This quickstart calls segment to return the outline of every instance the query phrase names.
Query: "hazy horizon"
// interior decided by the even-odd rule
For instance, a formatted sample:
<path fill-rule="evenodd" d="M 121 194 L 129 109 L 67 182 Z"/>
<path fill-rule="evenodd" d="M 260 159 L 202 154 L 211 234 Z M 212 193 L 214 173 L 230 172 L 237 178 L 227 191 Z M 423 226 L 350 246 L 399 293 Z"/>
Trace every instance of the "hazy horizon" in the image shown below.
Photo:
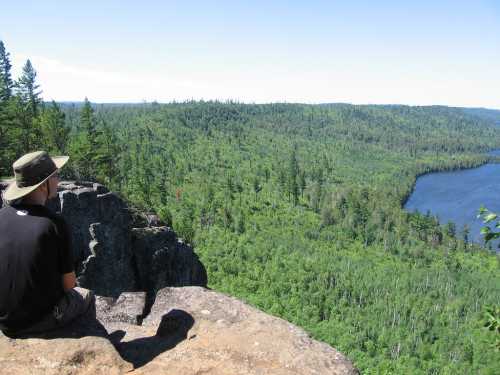
<path fill-rule="evenodd" d="M 482 107 L 467 107 L 443 105 L 438 104 L 422 105 L 415 105 L 400 103 L 359 103 L 337 102 L 321 102 L 317 103 L 295 102 L 278 101 L 268 102 L 252 102 L 238 101 L 230 99 L 187 99 L 183 100 L 161 101 L 154 100 L 148 101 L 127 102 L 127 101 L 116 102 L 110 101 L 93 101 L 88 98 L 91 104 L 106 105 L 132 105 L 151 104 L 155 103 L 160 104 L 181 104 L 185 102 L 195 101 L 206 102 L 217 102 L 222 103 L 233 102 L 237 104 L 253 105 L 280 104 L 317 105 L 348 105 L 371 106 L 397 106 L 420 107 L 443 107 L 464 109 L 491 110 L 500 112 L 500 108 Z M 57 103 L 74 104 L 84 104 L 85 98 L 81 100 L 56 100 Z M 47 103 L 53 100 L 43 100 Z"/>

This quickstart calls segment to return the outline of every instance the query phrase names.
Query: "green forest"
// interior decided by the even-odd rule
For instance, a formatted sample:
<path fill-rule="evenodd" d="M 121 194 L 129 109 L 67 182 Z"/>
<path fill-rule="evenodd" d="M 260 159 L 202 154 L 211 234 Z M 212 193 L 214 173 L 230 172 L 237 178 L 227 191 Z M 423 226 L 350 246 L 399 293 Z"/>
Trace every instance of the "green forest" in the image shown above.
<path fill-rule="evenodd" d="M 71 162 L 64 171 L 64 178 L 102 182 L 140 210 L 156 213 L 186 241 L 192 245 L 208 271 L 209 287 L 239 298 L 267 312 L 301 326 L 315 338 L 332 345 L 350 358 L 363 374 L 500 374 L 500 357 L 495 330 L 484 328 L 487 312 L 500 305 L 500 258 L 495 252 L 468 241 L 468 229 L 440 222 L 429 213 L 409 213 L 401 209 L 420 174 L 478 166 L 488 161 L 487 151 L 500 147 L 500 128 L 489 118 L 457 108 L 439 106 L 419 107 L 398 105 L 300 104 L 243 104 L 235 102 L 192 101 L 179 103 L 93 104 L 86 98 L 82 103 L 44 102 L 36 71 L 28 59 L 17 81 L 12 77 L 9 53 L 0 41 L 0 176 L 9 176 L 12 162 L 25 152 L 43 148 L 52 154 L 70 154 Z"/>

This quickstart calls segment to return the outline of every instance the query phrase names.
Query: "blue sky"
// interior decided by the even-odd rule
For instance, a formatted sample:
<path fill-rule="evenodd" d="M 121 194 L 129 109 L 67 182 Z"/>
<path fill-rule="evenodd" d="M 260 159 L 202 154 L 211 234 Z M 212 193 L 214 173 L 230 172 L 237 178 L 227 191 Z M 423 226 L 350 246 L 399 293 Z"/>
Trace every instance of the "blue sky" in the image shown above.
<path fill-rule="evenodd" d="M 162 102 L 190 99 L 229 99 L 247 102 L 301 102 L 398 103 L 414 105 L 439 104 L 457 106 L 480 106 L 500 109 L 500 0 L 454 1 L 256 1 L 89 1 L 82 2 L 39 1 L 9 2 L 2 4 L 0 16 L 0 38 L 10 53 L 16 75 L 28 57 L 34 65 L 46 100 L 82 100 L 86 95 L 93 102 L 135 102 L 156 100 Z"/>

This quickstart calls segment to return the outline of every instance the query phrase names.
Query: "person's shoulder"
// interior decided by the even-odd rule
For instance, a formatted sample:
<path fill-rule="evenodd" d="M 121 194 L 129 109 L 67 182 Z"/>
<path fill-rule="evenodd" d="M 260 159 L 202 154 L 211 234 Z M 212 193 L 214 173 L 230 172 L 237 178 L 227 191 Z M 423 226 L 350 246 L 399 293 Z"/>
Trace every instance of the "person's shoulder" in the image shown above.
<path fill-rule="evenodd" d="M 43 206 L 37 205 L 24 205 L 20 205 L 12 206 L 12 208 L 15 212 L 16 215 L 22 218 L 26 218 L 26 220 L 31 222 L 34 224 L 42 226 L 51 226 L 58 223 L 59 218 L 54 212 L 47 208 Z"/>
<path fill-rule="evenodd" d="M 3 231 L 17 233 L 21 229 L 23 229 L 28 237 L 37 236 L 53 231 L 54 223 L 50 218 L 41 213 L 37 209 L 28 206 L 12 205 L 6 205 L 0 211 L 0 227 Z"/>

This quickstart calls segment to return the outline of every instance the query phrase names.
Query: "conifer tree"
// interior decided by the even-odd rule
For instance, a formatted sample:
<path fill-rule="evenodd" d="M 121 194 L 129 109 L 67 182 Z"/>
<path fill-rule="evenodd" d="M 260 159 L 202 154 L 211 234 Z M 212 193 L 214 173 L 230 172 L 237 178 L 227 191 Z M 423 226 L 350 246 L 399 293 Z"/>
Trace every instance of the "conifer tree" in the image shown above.
<path fill-rule="evenodd" d="M 255 195 L 255 201 L 257 201 L 257 197 L 258 193 L 262 190 L 262 186 L 261 186 L 259 178 L 256 176 L 254 176 L 253 181 L 253 188 Z"/>
<path fill-rule="evenodd" d="M 102 121 L 100 131 L 98 131 L 98 136 L 96 140 L 96 148 L 94 151 L 94 156 L 93 160 L 95 164 L 94 167 L 97 179 L 111 188 L 114 188 L 119 178 L 119 171 L 117 167 L 117 161 L 121 153 L 120 145 L 113 131 L 105 121 Z M 161 186 L 164 186 L 165 182 L 161 182 Z M 167 194 L 164 191 L 163 194 Z"/>
<path fill-rule="evenodd" d="M 80 115 L 80 126 L 81 130 L 85 133 L 87 140 L 90 146 L 95 146 L 97 142 L 97 138 L 96 121 L 94 115 L 94 111 L 87 97 L 85 97 L 84 103 Z"/>
<path fill-rule="evenodd" d="M 467 247 L 469 240 L 470 229 L 468 225 L 466 224 L 464 224 L 462 231 L 462 236 L 465 248 L 466 247 Z"/>
<path fill-rule="evenodd" d="M 303 194 L 307 186 L 306 184 L 305 173 L 304 171 L 301 171 L 299 175 L 299 185 L 301 193 L 301 197 L 303 197 Z"/>
<path fill-rule="evenodd" d="M 21 99 L 25 106 L 31 119 L 35 118 L 38 115 L 39 107 L 42 101 L 41 96 L 42 91 L 38 89 L 41 87 L 36 83 L 36 78 L 37 74 L 29 59 L 28 59 L 25 64 L 22 71 L 22 75 L 16 83 L 17 94 Z"/>
<path fill-rule="evenodd" d="M 10 55 L 5 49 L 4 43 L 0 39 L 0 102 L 4 102 L 10 98 L 12 93 L 13 82 L 11 76 L 11 71 Z"/>
<path fill-rule="evenodd" d="M 11 115 L 14 119 L 15 138 L 18 140 L 18 144 L 16 154 L 21 154 L 32 151 L 37 148 L 43 146 L 43 141 L 38 116 L 40 107 L 42 102 L 40 86 L 36 82 L 36 76 L 37 74 L 29 59 L 23 67 L 21 76 L 15 84 L 15 99 L 12 105 L 12 110 Z"/>
<path fill-rule="evenodd" d="M 51 105 L 43 109 L 40 116 L 40 124 L 44 142 L 47 150 L 52 153 L 65 154 L 67 151 L 70 130 L 65 121 L 65 115 L 61 110 L 58 104 L 54 101 L 52 101 Z"/>
<path fill-rule="evenodd" d="M 96 120 L 94 115 L 94 111 L 87 97 L 85 98 L 83 106 L 80 112 L 80 122 L 78 126 L 79 132 L 77 137 L 73 141 L 71 145 L 74 162 L 73 164 L 77 177 L 81 179 L 96 179 L 96 170 L 93 159 L 95 158 L 97 152 L 98 134 L 96 127 Z"/>
<path fill-rule="evenodd" d="M 293 198 L 294 205 L 298 205 L 299 189 L 299 185 L 297 180 L 299 172 L 299 167 L 296 154 L 297 150 L 297 146 L 295 145 L 292 152 L 289 163 L 289 178 L 288 183 L 289 197 L 290 193 Z"/>
<path fill-rule="evenodd" d="M 13 157 L 12 137 L 13 111 L 13 104 L 10 99 L 11 97 L 13 84 L 10 71 L 11 65 L 8 52 L 6 52 L 3 41 L 0 40 L 0 151 L 0 177 L 4 175 L 10 174 L 10 166 L 9 164 Z"/>

